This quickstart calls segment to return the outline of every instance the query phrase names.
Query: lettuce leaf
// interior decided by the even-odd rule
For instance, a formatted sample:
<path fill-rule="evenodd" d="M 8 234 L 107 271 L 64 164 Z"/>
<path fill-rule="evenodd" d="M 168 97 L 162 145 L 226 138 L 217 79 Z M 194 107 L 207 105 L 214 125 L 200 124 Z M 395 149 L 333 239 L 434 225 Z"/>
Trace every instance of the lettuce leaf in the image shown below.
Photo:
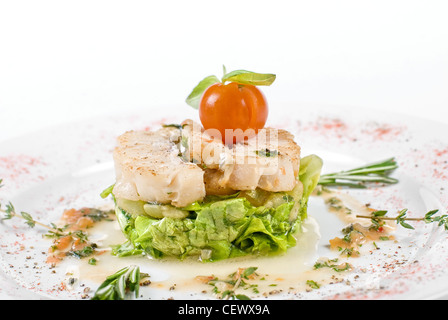
<path fill-rule="evenodd" d="M 299 216 L 306 216 L 307 214 L 308 200 L 318 183 L 320 176 L 323 163 L 322 159 L 315 155 L 309 155 L 303 158 L 302 158 L 300 162 L 299 179 L 302 183 L 303 187 L 303 191 L 302 198 L 300 202 Z"/>
<path fill-rule="evenodd" d="M 202 202 L 193 204 L 182 210 L 189 210 L 190 215 L 183 219 L 166 217 L 158 219 L 145 215 L 132 215 L 117 206 L 116 211 L 120 227 L 129 240 L 126 244 L 115 247 L 113 253 L 119 256 L 144 253 L 155 257 L 174 256 L 182 259 L 192 255 L 199 256 L 204 261 L 213 261 L 251 254 L 277 254 L 286 252 L 288 248 L 296 245 L 295 236 L 307 214 L 308 199 L 318 182 L 323 161 L 318 157 L 313 155 L 302 159 L 299 177 L 300 183 L 294 191 L 288 192 L 269 193 L 265 192 L 247 194 L 241 192 L 231 196 L 219 197 L 209 197 Z"/>

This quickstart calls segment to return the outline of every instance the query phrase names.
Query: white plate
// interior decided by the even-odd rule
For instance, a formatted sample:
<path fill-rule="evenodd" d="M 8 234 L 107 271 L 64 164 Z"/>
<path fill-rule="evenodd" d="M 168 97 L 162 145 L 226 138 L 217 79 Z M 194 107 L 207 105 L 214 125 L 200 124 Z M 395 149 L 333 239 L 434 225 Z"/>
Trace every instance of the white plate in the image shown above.
<path fill-rule="evenodd" d="M 328 240 L 340 235 L 345 224 L 328 211 L 321 198 L 313 197 L 310 202 L 306 236 L 299 240 L 298 246 L 282 257 L 209 263 L 172 261 L 157 261 L 139 257 L 131 260 L 151 275 L 152 284 L 141 291 L 142 298 L 213 299 L 209 287 L 204 294 L 200 287 L 188 285 L 194 282 L 194 275 L 225 275 L 243 265 L 258 267 L 257 272 L 267 273 L 278 290 L 268 297 L 275 299 L 429 299 L 446 297 L 448 293 L 448 233 L 434 224 L 414 223 L 415 231 L 399 228 L 394 232 L 398 240 L 381 242 L 380 248 L 358 258 L 348 258 L 355 269 L 340 282 L 323 286 L 319 289 L 306 291 L 298 289 L 307 277 L 314 277 L 309 271 L 318 257 L 337 257 L 339 253 L 328 250 Z M 431 209 L 440 209 L 440 213 L 447 212 L 448 150 L 448 128 L 444 125 L 396 114 L 360 111 L 355 108 L 328 107 L 296 104 L 272 107 L 268 125 L 284 128 L 292 132 L 302 148 L 302 155 L 315 153 L 324 160 L 323 173 L 350 168 L 394 156 L 400 167 L 394 174 L 401 182 L 395 185 L 367 190 L 341 190 L 363 203 L 370 203 L 372 207 L 388 210 L 392 213 L 404 208 L 409 208 L 409 216 L 419 217 Z M 115 180 L 111 155 L 116 136 L 127 130 L 156 128 L 162 123 L 178 123 L 187 117 L 187 106 L 174 106 L 169 109 L 148 109 L 116 116 L 108 116 L 48 129 L 1 143 L 0 172 L 4 187 L 0 189 L 1 203 L 11 201 L 18 211 L 27 211 L 37 220 L 47 223 L 56 222 L 65 209 L 109 205 L 111 199 L 101 199 L 98 194 Z M 104 277 L 131 261 L 114 257 L 100 260 L 97 266 L 78 265 L 82 262 L 71 259 L 52 269 L 45 263 L 46 253 L 51 243 L 41 236 L 47 231 L 37 227 L 30 229 L 19 218 L 0 222 L 0 264 L 2 271 L 0 298 L 36 298 L 80 299 L 89 286 L 89 297 Z M 80 273 L 73 288 L 66 287 L 67 271 Z M 106 242 L 118 244 L 122 240 L 109 237 Z M 262 294 L 252 298 L 265 298 Z"/>

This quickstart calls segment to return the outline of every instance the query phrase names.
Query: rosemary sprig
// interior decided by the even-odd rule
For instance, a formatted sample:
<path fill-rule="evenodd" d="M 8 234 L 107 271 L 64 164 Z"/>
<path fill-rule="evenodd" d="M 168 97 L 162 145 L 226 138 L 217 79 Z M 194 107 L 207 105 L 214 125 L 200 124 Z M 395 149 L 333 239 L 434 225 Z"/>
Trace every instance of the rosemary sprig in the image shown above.
<path fill-rule="evenodd" d="M 398 166 L 394 158 L 390 158 L 385 160 L 368 164 L 364 166 L 345 171 L 338 172 L 321 175 L 318 184 L 326 186 L 342 186 L 356 188 L 366 188 L 368 184 L 374 183 L 393 184 L 397 183 L 398 180 L 389 176 L 390 173 L 398 167 Z"/>
<path fill-rule="evenodd" d="M 357 215 L 356 218 L 368 218 L 372 220 L 373 226 L 379 226 L 383 225 L 385 220 L 396 221 L 397 224 L 407 229 L 415 229 L 406 221 L 422 221 L 427 224 L 432 223 L 437 223 L 439 227 L 443 226 L 446 231 L 448 231 L 448 214 L 437 216 L 433 216 L 440 210 L 432 210 L 426 213 L 423 217 L 415 218 L 411 218 L 407 216 L 408 209 L 402 209 L 396 217 L 386 217 L 387 211 L 383 210 L 372 212 L 370 216 L 362 215 Z"/>
<path fill-rule="evenodd" d="M 140 268 L 136 265 L 132 265 L 127 267 L 123 268 L 112 275 L 108 276 L 104 282 L 99 286 L 91 300 L 124 300 L 127 292 L 134 292 L 136 298 L 138 297 L 140 285 L 140 280 L 148 276 L 147 274 L 140 272 Z"/>

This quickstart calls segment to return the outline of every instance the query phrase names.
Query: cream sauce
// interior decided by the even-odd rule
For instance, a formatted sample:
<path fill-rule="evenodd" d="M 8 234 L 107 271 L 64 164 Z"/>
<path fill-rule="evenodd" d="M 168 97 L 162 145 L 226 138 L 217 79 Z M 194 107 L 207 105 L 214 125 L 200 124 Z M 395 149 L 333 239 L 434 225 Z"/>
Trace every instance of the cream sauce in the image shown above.
<path fill-rule="evenodd" d="M 188 258 L 182 261 L 175 258 L 154 259 L 146 257 L 123 257 L 119 258 L 107 253 L 95 257 L 97 265 L 90 265 L 87 259 L 75 259 L 68 257 L 56 267 L 65 269 L 69 277 L 79 277 L 79 283 L 86 282 L 99 284 L 104 281 L 107 276 L 112 274 L 124 267 L 134 264 L 139 265 L 141 271 L 150 275 L 150 287 L 165 290 L 175 287 L 177 292 L 182 291 L 199 293 L 206 291 L 211 294 L 212 287 L 198 280 L 197 276 L 213 276 L 224 280 L 239 268 L 257 267 L 258 279 L 263 278 L 257 282 L 258 296 L 294 290 L 299 291 L 306 289 L 306 281 L 312 279 L 317 282 L 323 282 L 323 277 L 315 278 L 313 267 L 318 258 L 316 253 L 318 242 L 320 238 L 319 228 L 315 220 L 310 217 L 306 221 L 301 232 L 297 237 L 297 245 L 289 249 L 286 254 L 266 257 L 244 257 L 214 262 L 202 262 L 192 258 Z M 122 243 L 126 241 L 117 223 L 104 221 L 97 224 L 89 233 L 89 239 L 98 244 L 98 250 L 105 250 L 111 246 Z M 322 270 L 318 272 L 330 281 L 332 276 Z M 248 291 L 248 296 L 254 293 Z"/>
<path fill-rule="evenodd" d="M 297 245 L 289 249 L 286 254 L 266 257 L 245 257 L 213 262 L 203 262 L 190 258 L 181 261 L 175 258 L 154 259 L 146 256 L 117 257 L 110 254 L 110 247 L 126 241 L 116 221 L 103 221 L 96 224 L 89 232 L 89 239 L 98 245 L 98 250 L 109 251 L 95 257 L 97 265 L 90 265 L 87 258 L 79 260 L 69 257 L 60 263 L 57 267 L 67 270 L 68 278 L 76 277 L 80 280 L 76 283 L 90 283 L 92 288 L 88 295 L 93 295 L 95 288 L 104 281 L 106 277 L 129 265 L 138 265 L 141 272 L 149 274 L 150 290 L 159 289 L 161 295 L 156 297 L 169 298 L 173 292 L 186 294 L 205 294 L 205 297 L 213 298 L 212 287 L 198 279 L 212 276 L 225 280 L 239 268 L 257 267 L 255 280 L 248 282 L 257 284 L 257 293 L 247 289 L 242 292 L 252 298 L 276 297 L 283 293 L 290 295 L 312 290 L 307 281 L 311 280 L 321 286 L 328 284 L 346 281 L 346 278 L 350 271 L 337 272 L 327 267 L 317 269 L 313 268 L 316 262 L 325 258 L 319 257 L 317 251 L 321 236 L 317 222 L 311 214 L 302 225 L 302 230 L 297 236 Z M 349 196 L 345 194 L 333 192 L 321 192 L 319 195 L 328 206 L 330 212 L 334 213 L 345 223 L 368 223 L 370 219 L 362 219 L 356 218 L 356 214 L 369 214 L 372 210 Z M 338 207 L 328 204 L 331 198 L 337 199 Z M 347 261 L 341 256 L 336 264 L 344 265 Z M 145 288 L 140 288 L 143 293 Z"/>

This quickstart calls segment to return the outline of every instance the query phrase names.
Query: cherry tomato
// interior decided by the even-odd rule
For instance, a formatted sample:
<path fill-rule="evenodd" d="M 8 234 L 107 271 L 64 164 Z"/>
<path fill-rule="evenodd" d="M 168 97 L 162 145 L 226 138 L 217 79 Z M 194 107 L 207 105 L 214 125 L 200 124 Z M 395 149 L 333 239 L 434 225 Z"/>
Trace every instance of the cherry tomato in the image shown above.
<path fill-rule="evenodd" d="M 231 82 L 227 84 L 217 83 L 209 87 L 202 96 L 199 108 L 199 116 L 204 129 L 215 129 L 220 132 L 224 143 L 236 143 L 248 138 L 256 133 L 265 126 L 268 115 L 268 108 L 266 100 L 261 91 L 256 87 L 252 85 L 243 85 Z M 245 135 L 233 135 L 233 140 L 226 139 L 226 129 L 235 130 L 240 129 L 245 132 Z"/>

